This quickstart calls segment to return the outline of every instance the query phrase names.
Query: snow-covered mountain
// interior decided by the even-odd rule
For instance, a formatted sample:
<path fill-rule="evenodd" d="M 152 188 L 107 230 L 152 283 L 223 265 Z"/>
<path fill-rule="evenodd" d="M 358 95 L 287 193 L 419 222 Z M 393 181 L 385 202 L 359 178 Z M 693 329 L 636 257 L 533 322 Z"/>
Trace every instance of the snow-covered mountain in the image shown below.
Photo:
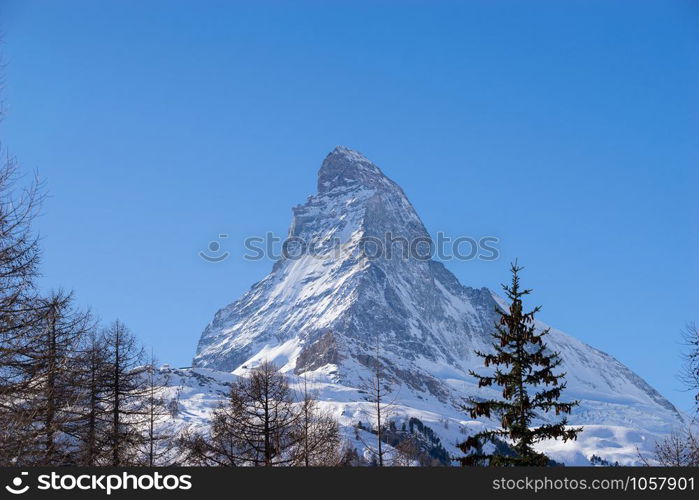
<path fill-rule="evenodd" d="M 481 360 L 473 355 L 474 350 L 488 351 L 496 307 L 504 306 L 504 300 L 490 289 L 465 287 L 438 261 L 423 258 L 430 236 L 402 189 L 365 156 L 340 146 L 325 158 L 318 174 L 318 193 L 293 210 L 293 219 L 289 231 L 290 255 L 276 262 L 270 274 L 255 285 L 238 300 L 218 311 L 200 338 L 192 372 L 216 378 L 215 371 L 242 375 L 264 359 L 274 361 L 293 379 L 302 375 L 313 382 L 323 404 L 334 411 L 347 428 L 368 418 L 365 390 L 377 353 L 396 400 L 395 420 L 418 417 L 440 435 L 448 450 L 469 431 L 492 422 L 471 422 L 457 407 L 466 395 L 495 396 L 486 389 L 478 389 L 467 370 L 481 370 Z M 571 463 L 584 463 L 593 453 L 608 459 L 631 463 L 637 458 L 636 447 L 647 448 L 659 436 L 683 424 L 683 416 L 651 386 L 614 358 L 553 328 L 548 339 L 551 348 L 560 352 L 569 387 L 563 397 L 582 401 L 569 421 L 586 427 L 577 443 L 545 443 L 540 447 L 555 458 Z M 196 403 L 188 401 L 189 411 L 197 413 Z M 407 256 L 403 241 L 414 244 Z M 385 239 L 393 241 L 389 251 Z"/>

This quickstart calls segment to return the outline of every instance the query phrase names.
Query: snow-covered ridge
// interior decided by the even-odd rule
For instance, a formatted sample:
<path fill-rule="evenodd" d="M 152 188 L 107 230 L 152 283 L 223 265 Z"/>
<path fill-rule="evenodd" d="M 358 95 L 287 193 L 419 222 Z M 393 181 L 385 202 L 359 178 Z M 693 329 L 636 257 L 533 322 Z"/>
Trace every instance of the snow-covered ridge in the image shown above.
<path fill-rule="evenodd" d="M 425 423 L 451 421 L 453 430 L 444 435 L 447 441 L 456 439 L 453 429 L 467 429 L 484 423 L 468 422 L 457 408 L 465 395 L 490 396 L 489 390 L 477 388 L 467 370 L 480 368 L 480 360 L 473 355 L 474 349 L 488 350 L 496 307 L 504 307 L 504 300 L 488 289 L 463 286 L 440 262 L 419 260 L 397 254 L 368 258 L 361 243 L 371 236 L 382 240 L 388 233 L 410 240 L 430 237 L 403 190 L 362 154 L 340 146 L 325 158 L 318 175 L 318 193 L 294 209 L 289 234 L 314 245 L 315 254 L 276 262 L 270 274 L 255 285 L 237 301 L 218 311 L 201 336 L 193 366 L 241 375 L 263 360 L 272 360 L 291 376 L 306 375 L 321 387 L 328 405 L 335 407 L 345 426 L 355 424 L 365 396 L 358 390 L 368 381 L 377 339 L 381 344 L 380 360 L 398 396 L 404 415 L 421 415 Z M 551 329 L 549 345 L 561 354 L 568 381 L 567 398 L 581 400 L 570 423 L 614 427 L 606 446 L 619 436 L 642 436 L 642 445 L 682 424 L 682 416 L 666 399 L 616 359 L 557 330 Z M 587 452 L 596 448 L 600 457 L 628 462 L 636 458 L 620 442 L 619 453 L 584 439 Z M 553 447 L 550 452 L 577 464 L 582 459 L 574 444 Z"/>

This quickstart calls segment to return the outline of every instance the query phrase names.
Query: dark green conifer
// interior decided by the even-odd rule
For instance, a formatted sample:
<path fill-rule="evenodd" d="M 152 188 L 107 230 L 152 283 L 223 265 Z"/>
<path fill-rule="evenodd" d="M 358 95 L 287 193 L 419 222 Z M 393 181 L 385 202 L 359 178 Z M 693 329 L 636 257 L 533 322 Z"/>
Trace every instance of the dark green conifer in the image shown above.
<path fill-rule="evenodd" d="M 549 458 L 533 449 L 536 443 L 548 439 L 574 440 L 582 428 L 569 428 L 566 416 L 557 422 L 531 427 L 535 418 L 552 412 L 556 415 L 569 414 L 577 402 L 560 402 L 561 393 L 566 388 L 565 374 L 557 371 L 561 361 L 559 354 L 550 350 L 544 341 L 544 337 L 549 333 L 548 329 L 537 333 L 534 318 L 541 306 L 524 313 L 522 299 L 532 291 L 520 288 L 519 273 L 521 269 L 516 262 L 511 265 L 512 279 L 511 284 L 502 286 L 510 303 L 509 310 L 495 309 L 499 316 L 493 334 L 493 353 L 475 352 L 483 359 L 485 367 L 495 367 L 494 373 L 484 376 L 471 371 L 471 375 L 477 378 L 479 387 L 496 386 L 502 388 L 502 400 L 481 400 L 469 397 L 464 408 L 472 418 L 485 417 L 499 417 L 501 427 L 480 432 L 467 439 L 458 446 L 466 455 L 457 459 L 464 465 L 544 466 L 549 463 Z M 487 442 L 495 444 L 504 440 L 509 441 L 513 453 L 486 453 L 483 448 Z"/>

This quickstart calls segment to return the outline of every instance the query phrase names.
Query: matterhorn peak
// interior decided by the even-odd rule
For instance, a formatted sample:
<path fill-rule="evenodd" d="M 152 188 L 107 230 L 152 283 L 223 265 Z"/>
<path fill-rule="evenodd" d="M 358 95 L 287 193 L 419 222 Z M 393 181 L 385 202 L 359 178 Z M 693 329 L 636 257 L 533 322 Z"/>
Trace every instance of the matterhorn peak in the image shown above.
<path fill-rule="evenodd" d="M 318 193 L 322 194 L 339 187 L 374 187 L 387 181 L 384 175 L 378 167 L 361 153 L 344 146 L 338 146 L 327 155 L 318 173 Z"/>
<path fill-rule="evenodd" d="M 270 273 L 236 301 L 219 310 L 201 335 L 193 366 L 242 374 L 263 360 L 272 361 L 292 377 L 308 377 L 327 391 L 323 403 L 336 409 L 348 431 L 366 418 L 365 387 L 372 382 L 377 365 L 400 399 L 403 422 L 410 417 L 430 418 L 446 444 L 462 437 L 461 430 L 478 422 L 465 422 L 459 408 L 465 397 L 486 398 L 496 395 L 490 388 L 476 386 L 471 371 L 483 368 L 474 351 L 487 352 L 491 347 L 493 326 L 500 320 L 496 310 L 507 307 L 507 302 L 488 289 L 465 286 L 439 261 L 415 258 L 412 253 L 401 253 L 402 241 L 412 245 L 427 238 L 429 234 L 402 189 L 361 153 L 339 146 L 324 159 L 318 175 L 318 193 L 294 208 L 289 237 L 305 250 L 276 261 Z M 582 402 L 570 417 L 571 425 L 589 425 L 588 451 L 629 462 L 637 458 L 636 446 L 683 423 L 683 418 L 669 402 L 632 371 L 610 356 L 552 328 L 548 339 L 550 348 L 560 353 L 569 398 Z M 454 434 L 442 423 L 452 418 Z M 541 425 L 548 422 L 546 414 L 539 416 Z M 537 330 L 549 328 L 537 321 Z"/>
<path fill-rule="evenodd" d="M 327 241 L 332 237 L 341 236 L 342 244 L 360 235 L 381 238 L 386 234 L 399 235 L 409 239 L 422 238 L 429 238 L 427 231 L 400 186 L 388 177 L 370 160 L 362 154 L 343 146 L 338 146 L 326 156 L 318 173 L 318 194 L 308 198 L 306 203 L 293 208 L 294 218 L 288 235 L 295 237 L 303 237 L 310 241 Z"/>

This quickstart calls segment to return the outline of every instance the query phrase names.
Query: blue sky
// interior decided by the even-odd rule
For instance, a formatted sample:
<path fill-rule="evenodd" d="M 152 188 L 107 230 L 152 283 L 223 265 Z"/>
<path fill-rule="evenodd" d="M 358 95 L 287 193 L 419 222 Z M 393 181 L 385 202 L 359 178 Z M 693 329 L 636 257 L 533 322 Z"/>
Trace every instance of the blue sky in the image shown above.
<path fill-rule="evenodd" d="M 70 287 L 106 321 L 119 317 L 166 363 L 189 365 L 200 333 L 218 308 L 232 301 L 269 271 L 272 263 L 242 260 L 244 236 L 286 232 L 293 207 L 315 191 L 316 172 L 324 156 L 339 143 L 362 151 L 403 187 L 431 232 L 501 238 L 499 261 L 446 263 L 465 285 L 495 287 L 508 278 L 507 262 L 517 256 L 525 266 L 524 282 L 535 289 L 533 302 L 543 304 L 542 319 L 623 361 L 682 408 L 690 408 L 691 398 L 677 379 L 681 328 L 699 317 L 697 201 L 699 167 L 699 5 L 689 1 L 301 2 L 1 1 L 0 24 L 4 37 L 6 119 L 0 126 L 3 143 L 28 171 L 37 169 L 51 193 L 37 226 L 44 242 L 43 287 Z M 207 264 L 196 255 L 221 232 L 230 234 L 223 247 L 233 255 L 221 264 Z"/>

